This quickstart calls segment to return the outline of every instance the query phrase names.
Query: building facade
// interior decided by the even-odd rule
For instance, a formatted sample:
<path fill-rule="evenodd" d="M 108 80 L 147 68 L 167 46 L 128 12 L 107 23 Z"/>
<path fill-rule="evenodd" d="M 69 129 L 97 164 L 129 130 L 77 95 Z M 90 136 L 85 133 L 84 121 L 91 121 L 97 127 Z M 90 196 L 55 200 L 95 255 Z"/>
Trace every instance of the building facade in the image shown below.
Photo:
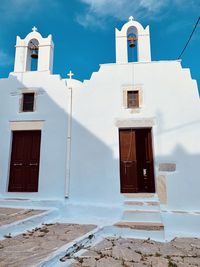
<path fill-rule="evenodd" d="M 14 71 L 5 79 L 0 80 L 1 105 L 0 109 L 1 119 L 0 123 L 1 137 L 0 141 L 1 153 L 0 193 L 2 197 L 41 199 L 67 199 L 65 203 L 105 206 L 116 208 L 116 216 L 122 216 L 122 220 L 143 220 L 146 215 L 137 219 L 137 215 L 130 218 L 129 210 L 126 205 L 136 201 L 158 206 L 160 218 L 149 217 L 149 221 L 162 222 L 170 232 L 173 222 L 183 222 L 183 231 L 191 226 L 196 234 L 200 223 L 199 194 L 200 183 L 198 167 L 200 160 L 200 145 L 197 141 L 200 135 L 200 105 L 197 84 L 191 77 L 189 69 L 182 68 L 180 60 L 151 61 L 150 36 L 149 27 L 145 28 L 131 17 L 121 30 L 116 29 L 116 63 L 102 64 L 98 72 L 94 72 L 89 80 L 83 82 L 73 79 L 71 72 L 68 79 L 61 79 L 59 75 L 52 74 L 53 58 L 53 43 L 51 35 L 44 39 L 35 29 L 23 39 L 17 37 L 15 63 Z M 134 49 L 134 62 L 130 61 L 129 49 Z M 34 57 L 38 58 L 36 68 L 34 64 Z"/>

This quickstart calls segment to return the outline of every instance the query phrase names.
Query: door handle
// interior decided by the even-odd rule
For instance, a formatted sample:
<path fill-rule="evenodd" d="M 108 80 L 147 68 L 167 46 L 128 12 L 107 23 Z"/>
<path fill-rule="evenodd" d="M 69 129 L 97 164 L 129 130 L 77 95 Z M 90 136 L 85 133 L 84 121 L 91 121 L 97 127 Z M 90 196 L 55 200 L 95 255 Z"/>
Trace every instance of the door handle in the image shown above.
<path fill-rule="evenodd" d="M 29 163 L 29 166 L 37 166 L 39 164 L 37 163 Z"/>
<path fill-rule="evenodd" d="M 17 166 L 22 166 L 24 164 L 20 163 L 15 163 L 12 165 Z"/>
<path fill-rule="evenodd" d="M 147 169 L 145 168 L 143 168 L 143 176 L 146 177 L 147 175 Z"/>

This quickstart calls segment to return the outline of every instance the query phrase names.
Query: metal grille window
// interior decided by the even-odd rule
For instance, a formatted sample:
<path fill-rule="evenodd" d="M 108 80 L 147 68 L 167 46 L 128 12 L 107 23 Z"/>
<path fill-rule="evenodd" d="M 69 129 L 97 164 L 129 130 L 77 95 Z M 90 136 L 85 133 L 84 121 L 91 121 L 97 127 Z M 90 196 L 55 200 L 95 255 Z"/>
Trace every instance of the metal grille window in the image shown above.
<path fill-rule="evenodd" d="M 127 107 L 130 108 L 138 108 L 139 106 L 139 91 L 127 91 Z"/>
<path fill-rule="evenodd" d="M 30 111 L 34 111 L 34 98 L 35 94 L 33 93 L 24 93 L 23 96 L 23 102 L 22 111 L 26 112 Z"/>

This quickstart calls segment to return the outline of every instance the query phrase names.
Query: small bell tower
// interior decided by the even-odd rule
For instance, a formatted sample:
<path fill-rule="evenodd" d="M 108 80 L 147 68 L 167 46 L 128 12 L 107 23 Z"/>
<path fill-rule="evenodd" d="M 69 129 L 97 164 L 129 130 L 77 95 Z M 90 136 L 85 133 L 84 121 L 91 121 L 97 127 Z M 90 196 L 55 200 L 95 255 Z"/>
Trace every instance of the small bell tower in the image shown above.
<path fill-rule="evenodd" d="M 128 22 L 124 24 L 121 30 L 115 29 L 116 43 L 116 63 L 123 64 L 128 63 L 128 49 L 127 45 L 129 41 L 129 45 L 133 50 L 135 46 L 136 41 L 137 43 L 137 62 L 149 62 L 151 61 L 150 40 L 149 25 L 144 29 L 142 25 L 136 21 L 135 21 L 133 17 L 131 15 Z"/>
<path fill-rule="evenodd" d="M 46 38 L 43 38 L 39 32 L 38 32 L 36 27 L 35 26 L 31 29 L 33 30 L 24 38 L 26 39 L 22 39 L 18 36 L 17 35 L 16 44 L 15 61 L 14 68 L 14 72 L 19 73 L 17 72 L 38 71 L 48 71 L 52 74 L 53 66 L 53 55 L 54 45 L 52 39 L 52 35 L 50 35 Z"/>

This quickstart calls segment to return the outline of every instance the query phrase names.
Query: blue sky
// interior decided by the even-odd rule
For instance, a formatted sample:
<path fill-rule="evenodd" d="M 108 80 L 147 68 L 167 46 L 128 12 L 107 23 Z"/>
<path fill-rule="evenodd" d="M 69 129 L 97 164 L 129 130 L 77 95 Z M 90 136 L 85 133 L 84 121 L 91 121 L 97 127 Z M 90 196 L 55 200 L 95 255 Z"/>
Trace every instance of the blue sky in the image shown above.
<path fill-rule="evenodd" d="M 145 26 L 150 25 L 151 42 L 152 60 L 158 60 L 177 59 L 187 40 L 200 13 L 200 0 L 1 0 L 0 11 L 0 77 L 7 77 L 9 73 L 13 70 L 16 36 L 19 35 L 22 39 L 29 33 L 34 25 L 37 27 L 39 32 L 45 37 L 52 33 L 55 46 L 54 59 L 54 73 L 59 74 L 64 78 L 70 69 L 75 73 L 74 78 L 82 80 L 89 79 L 93 71 L 97 71 L 100 63 L 111 63 L 115 62 L 115 27 L 120 29 L 127 20 L 130 15 Z M 197 80 L 200 88 L 200 23 L 189 45 L 182 58 L 182 65 L 191 69 L 192 77 Z"/>

